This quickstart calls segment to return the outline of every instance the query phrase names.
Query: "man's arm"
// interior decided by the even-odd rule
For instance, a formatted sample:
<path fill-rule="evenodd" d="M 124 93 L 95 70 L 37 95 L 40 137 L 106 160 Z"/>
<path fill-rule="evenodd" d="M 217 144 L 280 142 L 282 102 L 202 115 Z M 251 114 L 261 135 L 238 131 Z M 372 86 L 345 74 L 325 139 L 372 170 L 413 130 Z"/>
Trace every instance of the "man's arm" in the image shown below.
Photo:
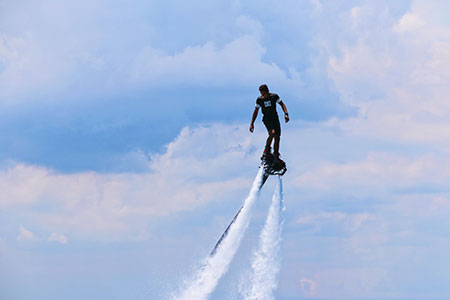
<path fill-rule="evenodd" d="M 258 107 L 255 107 L 252 118 L 249 130 L 251 131 L 249 132 L 253 132 L 254 130 L 254 123 L 257 117 L 259 109 Z"/>
<path fill-rule="evenodd" d="M 285 116 L 284 114 L 285 119 L 286 124 L 289 120 L 289 115 L 287 109 L 287 108 L 284 103 L 280 100 L 279 104 L 280 104 L 285 114 Z"/>

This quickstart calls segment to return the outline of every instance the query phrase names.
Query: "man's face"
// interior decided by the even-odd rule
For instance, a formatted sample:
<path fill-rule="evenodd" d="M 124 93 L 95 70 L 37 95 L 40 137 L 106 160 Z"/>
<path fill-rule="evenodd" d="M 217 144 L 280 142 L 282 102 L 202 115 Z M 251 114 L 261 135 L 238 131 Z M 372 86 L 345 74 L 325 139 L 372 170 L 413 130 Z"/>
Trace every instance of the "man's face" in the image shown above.
<path fill-rule="evenodd" d="M 262 89 L 261 91 L 260 89 L 260 92 L 262 96 L 262 97 L 266 97 L 267 96 L 269 92 L 266 90 Z"/>

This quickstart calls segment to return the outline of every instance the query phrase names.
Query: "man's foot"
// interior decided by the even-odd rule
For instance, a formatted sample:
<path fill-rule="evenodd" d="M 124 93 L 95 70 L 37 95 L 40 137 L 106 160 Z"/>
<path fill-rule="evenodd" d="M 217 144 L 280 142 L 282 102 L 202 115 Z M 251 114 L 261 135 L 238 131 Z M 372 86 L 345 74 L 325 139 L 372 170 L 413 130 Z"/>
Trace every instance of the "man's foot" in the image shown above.
<path fill-rule="evenodd" d="M 279 157 L 280 155 L 278 152 L 273 154 L 274 156 L 274 163 L 279 163 L 281 161 Z"/>

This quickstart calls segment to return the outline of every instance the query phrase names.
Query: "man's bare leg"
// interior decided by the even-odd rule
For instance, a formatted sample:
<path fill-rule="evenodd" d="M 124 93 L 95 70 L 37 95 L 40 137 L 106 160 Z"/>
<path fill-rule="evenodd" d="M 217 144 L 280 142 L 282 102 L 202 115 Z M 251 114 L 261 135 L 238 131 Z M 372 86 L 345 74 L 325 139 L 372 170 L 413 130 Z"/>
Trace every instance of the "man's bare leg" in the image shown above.
<path fill-rule="evenodd" d="M 278 135 L 274 136 L 274 154 L 275 156 L 279 155 L 279 151 L 280 137 L 281 136 Z"/>
<path fill-rule="evenodd" d="M 271 146 L 272 140 L 273 140 L 275 136 L 275 132 L 276 131 L 272 130 L 269 135 L 266 141 L 266 148 Z"/>

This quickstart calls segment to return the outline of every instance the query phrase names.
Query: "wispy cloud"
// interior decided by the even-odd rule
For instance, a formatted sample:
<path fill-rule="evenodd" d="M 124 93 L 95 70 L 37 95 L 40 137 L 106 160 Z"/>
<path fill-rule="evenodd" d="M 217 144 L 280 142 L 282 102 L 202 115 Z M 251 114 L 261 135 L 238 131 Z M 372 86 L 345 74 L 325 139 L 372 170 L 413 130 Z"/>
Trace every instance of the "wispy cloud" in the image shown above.
<path fill-rule="evenodd" d="M 39 239 L 33 232 L 29 230 L 22 226 L 20 226 L 19 229 L 19 233 L 17 237 L 17 240 L 20 241 L 38 241 Z"/>
<path fill-rule="evenodd" d="M 68 239 L 65 235 L 58 233 L 52 232 L 48 239 L 48 241 L 54 242 L 58 242 L 62 244 L 66 244 L 68 243 Z"/>

